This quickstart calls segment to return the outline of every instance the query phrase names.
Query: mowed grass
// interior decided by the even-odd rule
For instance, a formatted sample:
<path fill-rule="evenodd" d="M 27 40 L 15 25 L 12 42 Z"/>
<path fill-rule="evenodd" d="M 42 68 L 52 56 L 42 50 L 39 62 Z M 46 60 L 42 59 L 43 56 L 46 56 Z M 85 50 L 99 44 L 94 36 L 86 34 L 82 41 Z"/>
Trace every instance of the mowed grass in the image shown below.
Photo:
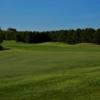
<path fill-rule="evenodd" d="M 85 44 L 69 45 L 61 43 L 50 43 L 34 44 L 30 44 L 16 43 L 12 41 L 10 42 L 5 41 L 2 45 L 8 49 L 0 52 L 0 100 L 100 100 L 100 47 L 99 45 L 89 44 Z"/>

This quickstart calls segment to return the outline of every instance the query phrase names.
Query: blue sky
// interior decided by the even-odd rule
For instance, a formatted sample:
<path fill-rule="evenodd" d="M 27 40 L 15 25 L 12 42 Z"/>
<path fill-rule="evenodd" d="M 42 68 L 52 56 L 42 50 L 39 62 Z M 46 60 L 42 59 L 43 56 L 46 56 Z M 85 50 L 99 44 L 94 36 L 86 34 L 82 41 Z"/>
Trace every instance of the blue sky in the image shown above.
<path fill-rule="evenodd" d="M 85 28 L 87 27 L 100 28 L 100 0 L 0 0 L 0 27 L 2 28 L 6 28 L 11 27 L 16 28 L 19 30 L 31 30 L 36 31 L 53 30 L 77 28 Z"/>

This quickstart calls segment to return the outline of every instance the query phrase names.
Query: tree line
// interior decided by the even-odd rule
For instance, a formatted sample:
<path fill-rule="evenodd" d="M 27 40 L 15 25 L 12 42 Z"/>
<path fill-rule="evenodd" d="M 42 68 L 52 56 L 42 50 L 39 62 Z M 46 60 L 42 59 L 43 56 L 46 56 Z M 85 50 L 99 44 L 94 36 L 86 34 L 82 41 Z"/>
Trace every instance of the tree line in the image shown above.
<path fill-rule="evenodd" d="M 12 28 L 7 28 L 9 29 L 5 30 L 0 29 L 0 43 L 4 40 L 15 40 L 17 42 L 31 43 L 35 43 L 50 42 L 63 42 L 69 44 L 85 43 L 93 43 L 100 44 L 100 29 L 87 28 L 85 29 L 71 29 L 67 30 L 51 31 L 40 32 L 32 31 L 17 31 L 16 29 Z"/>

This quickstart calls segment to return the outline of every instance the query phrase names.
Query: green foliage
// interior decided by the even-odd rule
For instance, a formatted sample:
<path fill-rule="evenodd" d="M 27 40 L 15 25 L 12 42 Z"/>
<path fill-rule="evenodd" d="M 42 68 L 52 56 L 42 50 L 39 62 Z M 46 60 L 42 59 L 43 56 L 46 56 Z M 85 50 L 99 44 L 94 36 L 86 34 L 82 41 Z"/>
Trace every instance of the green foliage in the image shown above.
<path fill-rule="evenodd" d="M 3 48 L 0 44 L 0 50 L 3 50 Z"/>
<path fill-rule="evenodd" d="M 100 44 L 100 29 L 98 29 L 95 33 L 95 42 L 98 44 Z"/>
<path fill-rule="evenodd" d="M 0 31 L 0 45 L 3 41 L 3 34 L 1 28 Z"/>
<path fill-rule="evenodd" d="M 93 43 L 100 44 L 100 29 L 94 30 L 96 29 L 91 28 L 81 29 L 72 30 L 74 29 L 68 30 L 64 30 L 54 31 L 40 32 L 24 31 L 16 31 L 16 29 L 10 28 L 6 31 L 2 31 L 3 35 L 3 39 L 8 40 L 15 40 L 17 42 L 31 43 L 35 43 L 50 42 L 61 42 L 69 44 L 85 43 Z"/>

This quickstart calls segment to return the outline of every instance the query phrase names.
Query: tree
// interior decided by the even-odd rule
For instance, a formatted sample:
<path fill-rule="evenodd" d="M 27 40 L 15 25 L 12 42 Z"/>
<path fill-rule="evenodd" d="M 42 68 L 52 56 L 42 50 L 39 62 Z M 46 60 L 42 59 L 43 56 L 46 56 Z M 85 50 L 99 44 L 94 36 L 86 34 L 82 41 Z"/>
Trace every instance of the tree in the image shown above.
<path fill-rule="evenodd" d="M 3 36 L 1 28 L 0 29 L 0 50 L 4 49 L 3 48 L 1 44 L 3 41 Z"/>
<path fill-rule="evenodd" d="M 100 44 L 100 29 L 97 29 L 95 33 L 95 42 L 98 44 Z"/>
<path fill-rule="evenodd" d="M 8 28 L 8 30 L 6 31 L 11 32 L 16 32 L 18 31 L 14 28 Z"/>
<path fill-rule="evenodd" d="M 15 40 L 16 38 L 16 36 L 17 30 L 13 28 L 8 28 L 7 31 L 4 32 L 5 36 L 5 40 Z"/>

